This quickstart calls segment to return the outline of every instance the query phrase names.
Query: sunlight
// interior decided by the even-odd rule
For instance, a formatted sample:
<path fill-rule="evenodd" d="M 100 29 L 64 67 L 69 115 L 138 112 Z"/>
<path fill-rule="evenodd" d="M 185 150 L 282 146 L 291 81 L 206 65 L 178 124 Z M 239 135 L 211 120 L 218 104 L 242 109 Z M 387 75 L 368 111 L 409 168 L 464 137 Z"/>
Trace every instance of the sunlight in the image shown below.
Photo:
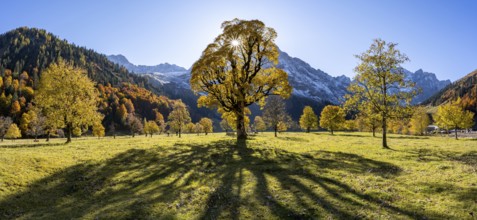
<path fill-rule="evenodd" d="M 236 39 L 234 39 L 231 41 L 231 45 L 234 47 L 238 47 L 240 45 L 240 41 Z"/>

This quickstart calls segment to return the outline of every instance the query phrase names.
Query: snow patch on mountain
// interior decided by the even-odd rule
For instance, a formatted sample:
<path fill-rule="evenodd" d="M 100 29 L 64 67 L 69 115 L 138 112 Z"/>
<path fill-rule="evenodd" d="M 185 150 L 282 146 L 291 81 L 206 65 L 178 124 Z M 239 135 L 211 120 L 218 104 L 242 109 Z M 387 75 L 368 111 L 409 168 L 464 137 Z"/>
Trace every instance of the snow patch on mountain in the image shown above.
<path fill-rule="evenodd" d="M 312 68 L 309 64 L 298 58 L 292 57 L 285 52 L 280 51 L 279 58 L 278 67 L 282 69 L 288 73 L 288 79 L 290 84 L 293 88 L 293 95 L 310 99 L 322 103 L 327 102 L 335 104 L 341 104 L 344 100 L 344 96 L 347 92 L 347 88 L 351 82 L 350 78 L 343 75 L 334 77 L 319 69 Z M 160 85 L 169 84 L 173 84 L 179 88 L 186 89 L 190 89 L 189 81 L 190 79 L 190 71 L 182 67 L 172 64 L 165 63 L 154 66 L 136 65 L 132 64 L 123 55 L 111 55 L 107 57 L 113 62 L 123 66 L 133 72 L 146 75 Z M 407 79 L 415 82 L 417 88 L 421 88 L 422 92 L 413 99 L 412 104 L 418 104 L 425 100 L 451 83 L 450 80 L 438 80 L 434 73 L 425 72 L 421 69 L 413 73 L 404 69 L 403 71 Z"/>
<path fill-rule="evenodd" d="M 288 78 L 290 83 L 293 88 L 293 94 L 295 95 L 307 97 L 320 102 L 324 101 L 328 101 L 335 104 L 341 103 L 346 92 L 346 89 L 349 85 L 351 81 L 349 77 L 343 76 L 333 77 L 319 69 L 315 69 L 301 59 L 289 56 L 287 53 L 280 51 L 278 67 L 282 69 L 288 73 Z"/>

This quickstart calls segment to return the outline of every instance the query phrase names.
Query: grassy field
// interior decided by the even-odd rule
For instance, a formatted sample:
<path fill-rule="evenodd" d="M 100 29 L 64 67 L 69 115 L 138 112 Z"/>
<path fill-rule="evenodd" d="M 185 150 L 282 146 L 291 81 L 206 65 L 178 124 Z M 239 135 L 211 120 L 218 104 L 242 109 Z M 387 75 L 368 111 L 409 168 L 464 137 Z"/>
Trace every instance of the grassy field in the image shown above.
<path fill-rule="evenodd" d="M 62 144 L 63 140 L 35 143 L 30 140 L 6 141 L 0 144 L 0 219 L 217 219 L 446 219 L 477 219 L 477 143 L 475 139 L 458 140 L 440 137 L 389 136 L 390 151 L 380 148 L 381 139 L 372 137 L 367 133 L 339 133 L 332 135 L 325 133 L 285 133 L 274 139 L 272 132 L 260 134 L 247 141 L 246 146 L 238 146 L 232 138 L 219 133 L 207 136 L 185 135 L 180 139 L 175 137 L 156 136 L 152 138 L 136 137 L 107 138 L 100 140 L 92 138 L 76 139 L 69 145 Z"/>

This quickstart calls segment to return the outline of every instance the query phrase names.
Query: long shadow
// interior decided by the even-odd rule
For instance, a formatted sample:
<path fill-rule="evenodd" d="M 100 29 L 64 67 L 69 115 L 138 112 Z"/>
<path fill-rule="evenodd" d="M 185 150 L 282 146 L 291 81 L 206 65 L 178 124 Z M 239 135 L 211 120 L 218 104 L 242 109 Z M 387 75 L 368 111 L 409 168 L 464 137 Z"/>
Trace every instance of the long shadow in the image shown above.
<path fill-rule="evenodd" d="M 412 140 L 421 139 L 429 139 L 429 137 L 417 136 L 388 136 L 388 138 L 393 139 L 408 139 Z"/>
<path fill-rule="evenodd" d="M 66 144 L 64 143 L 49 143 L 45 142 L 43 143 L 39 143 L 23 144 L 5 145 L 0 145 L 0 148 L 33 148 L 49 146 L 62 146 Z"/>
<path fill-rule="evenodd" d="M 301 142 L 308 142 L 310 141 L 304 138 L 296 137 L 275 137 L 278 139 L 286 141 Z"/>
<path fill-rule="evenodd" d="M 402 152 L 410 154 L 406 159 L 414 159 L 418 161 L 426 162 L 431 161 L 453 161 L 468 165 L 468 166 L 472 167 L 477 171 L 477 151 L 473 151 L 467 152 L 462 154 L 457 152 L 448 151 L 437 149 L 439 150 L 423 149 L 413 149 L 409 150 L 394 150 L 397 151 Z"/>
<path fill-rule="evenodd" d="M 369 135 L 358 134 L 348 133 L 336 133 L 333 135 L 338 136 L 353 137 L 369 137 L 373 136 L 371 134 Z"/>
<path fill-rule="evenodd" d="M 353 154 L 322 151 L 317 151 L 304 154 L 288 152 L 284 150 L 247 147 L 246 142 L 236 143 L 229 141 L 218 141 L 208 145 L 178 144 L 168 148 L 158 147 L 146 150 L 131 149 L 103 162 L 90 162 L 68 167 L 31 184 L 24 190 L 0 201 L 0 219 L 26 218 L 31 219 L 67 219 L 78 218 L 111 219 L 149 219 L 178 218 L 179 213 L 187 211 L 201 219 L 236 219 L 243 218 L 242 213 L 245 208 L 255 214 L 254 218 L 306 219 L 321 218 L 353 219 L 367 217 L 358 215 L 355 211 L 372 207 L 397 215 L 421 219 L 428 218 L 448 218 L 448 216 L 426 213 L 395 206 L 391 202 L 374 195 L 364 193 L 343 182 L 336 176 L 330 176 L 329 172 L 338 170 L 350 174 L 364 173 L 389 178 L 399 175 L 401 169 L 392 164 L 369 159 Z M 291 204 L 281 198 L 276 192 L 277 186 L 290 197 Z M 201 207 L 201 210 L 191 211 L 191 207 Z M 252 192 L 243 187 L 254 186 Z M 257 202 L 249 206 L 247 202 Z M 250 198 L 243 198 L 246 193 Z"/>

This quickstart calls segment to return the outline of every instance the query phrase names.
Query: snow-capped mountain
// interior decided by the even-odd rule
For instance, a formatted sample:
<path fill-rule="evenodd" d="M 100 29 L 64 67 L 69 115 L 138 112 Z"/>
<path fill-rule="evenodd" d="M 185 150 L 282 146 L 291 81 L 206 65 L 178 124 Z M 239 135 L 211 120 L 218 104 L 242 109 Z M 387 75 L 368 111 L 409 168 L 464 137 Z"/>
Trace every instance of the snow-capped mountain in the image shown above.
<path fill-rule="evenodd" d="M 292 57 L 286 53 L 281 51 L 279 57 L 279 62 L 278 67 L 286 71 L 289 76 L 289 81 L 293 88 L 293 94 L 300 96 L 307 97 L 320 102 L 327 101 L 337 104 L 343 101 L 343 97 L 346 93 L 346 89 L 349 85 L 351 81 L 349 77 L 343 76 L 333 77 L 319 69 L 315 69 L 301 59 Z"/>
<path fill-rule="evenodd" d="M 444 88 L 452 82 L 449 80 L 439 80 L 434 73 L 425 72 L 421 69 L 420 69 L 413 73 L 409 71 L 404 69 L 404 73 L 407 79 L 412 81 L 416 83 L 416 87 L 421 89 L 421 93 L 419 94 L 412 100 L 412 104 L 419 104 L 427 99 Z"/>
<path fill-rule="evenodd" d="M 178 66 L 174 64 L 165 63 L 153 66 L 139 65 L 135 65 L 129 62 L 125 56 L 121 55 L 110 55 L 106 57 L 114 63 L 118 64 L 123 66 L 130 71 L 139 74 L 146 74 L 150 77 L 156 80 L 161 84 L 166 84 L 173 83 L 182 88 L 190 88 L 189 83 L 190 71 L 182 67 Z"/>
<path fill-rule="evenodd" d="M 330 102 L 336 104 L 340 103 L 343 96 L 346 92 L 346 88 L 350 84 L 350 80 L 348 77 L 344 76 L 333 77 L 321 70 L 312 68 L 309 64 L 300 59 L 291 57 L 286 52 L 280 52 L 278 67 L 284 69 L 289 75 L 289 81 L 293 88 L 293 95 L 309 98 L 319 102 Z M 107 58 L 115 63 L 123 66 L 129 70 L 136 73 L 145 74 L 162 84 L 174 83 L 182 88 L 189 88 L 190 70 L 174 65 L 168 64 L 161 64 L 154 66 L 135 65 L 131 63 L 122 55 L 111 55 Z"/>
<path fill-rule="evenodd" d="M 135 65 L 129 62 L 127 58 L 120 54 L 118 55 L 111 55 L 107 56 L 108 59 L 113 62 L 119 65 L 121 65 L 125 67 L 130 71 L 132 72 L 141 74 L 142 73 L 149 73 L 160 72 L 164 73 L 175 72 L 188 72 L 185 68 L 178 66 L 174 64 L 165 63 L 153 66 L 141 65 Z"/>
<path fill-rule="evenodd" d="M 280 51 L 278 67 L 284 69 L 288 74 L 288 78 L 290 83 L 293 88 L 293 96 L 312 100 L 321 104 L 326 103 L 339 104 L 343 102 L 343 97 L 347 92 L 347 88 L 351 82 L 350 78 L 345 75 L 334 77 L 319 69 L 315 69 L 301 59 L 289 56 L 286 52 Z M 131 63 L 122 55 L 111 55 L 107 58 L 115 63 L 122 65 L 132 72 L 141 74 L 145 74 L 156 82 L 156 84 L 165 85 L 169 88 L 178 87 L 182 89 L 190 90 L 189 82 L 190 76 L 190 70 L 171 64 L 166 63 L 153 66 L 135 65 Z M 450 80 L 438 80 L 434 73 L 425 72 L 420 69 L 413 73 L 404 69 L 407 79 L 415 82 L 417 88 L 421 88 L 422 92 L 413 99 L 412 104 L 418 104 L 425 100 L 451 83 Z"/>

